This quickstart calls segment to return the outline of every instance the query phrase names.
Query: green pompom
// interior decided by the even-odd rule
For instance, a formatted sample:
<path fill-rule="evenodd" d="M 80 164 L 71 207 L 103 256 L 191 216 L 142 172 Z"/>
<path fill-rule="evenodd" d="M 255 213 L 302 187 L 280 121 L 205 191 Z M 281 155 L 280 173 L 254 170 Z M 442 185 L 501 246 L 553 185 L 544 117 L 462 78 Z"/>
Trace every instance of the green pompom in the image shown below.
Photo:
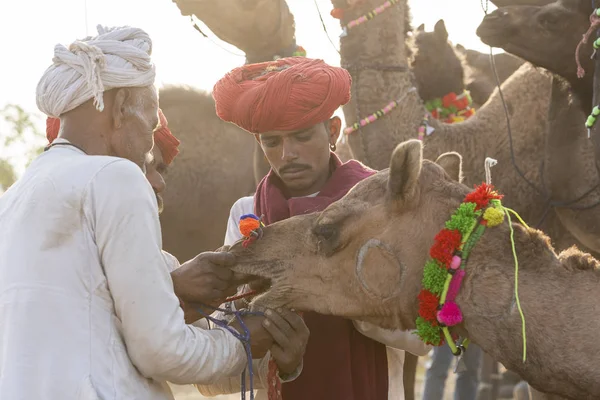
<path fill-rule="evenodd" d="M 419 316 L 416 321 L 417 333 L 421 340 L 427 344 L 438 346 L 442 343 L 441 330 L 440 326 L 434 326 L 424 319 Z"/>
<path fill-rule="evenodd" d="M 445 283 L 448 273 L 446 269 L 441 266 L 438 262 L 433 260 L 429 260 L 425 265 L 423 274 L 423 278 L 422 283 L 424 288 L 436 295 L 439 296 L 443 291 Z"/>
<path fill-rule="evenodd" d="M 469 202 L 467 203 L 461 203 L 459 207 L 451 217 L 450 220 L 446 222 L 446 228 L 452 230 L 458 230 L 462 236 L 466 235 L 472 228 L 474 222 L 482 212 L 478 211 L 474 211 L 478 204 Z"/>

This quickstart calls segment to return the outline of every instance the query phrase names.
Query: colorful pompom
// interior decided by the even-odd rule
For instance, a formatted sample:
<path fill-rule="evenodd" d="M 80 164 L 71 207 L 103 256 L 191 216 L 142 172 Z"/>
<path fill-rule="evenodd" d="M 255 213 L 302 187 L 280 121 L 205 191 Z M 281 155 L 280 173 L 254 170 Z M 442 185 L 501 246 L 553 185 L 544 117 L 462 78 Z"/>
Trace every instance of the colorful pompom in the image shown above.
<path fill-rule="evenodd" d="M 253 214 L 247 214 L 240 217 L 239 228 L 240 233 L 246 238 L 251 237 L 253 232 L 261 227 L 261 223 L 259 218 Z"/>
<path fill-rule="evenodd" d="M 331 11 L 330 15 L 334 18 L 340 20 L 342 20 L 344 15 L 344 10 L 340 8 L 333 8 Z"/>
<path fill-rule="evenodd" d="M 461 269 L 456 271 L 451 280 L 447 294 L 445 300 L 448 301 L 449 300 L 453 302 L 456 297 L 460 288 L 460 286 L 465 274 L 465 269 Z"/>
<path fill-rule="evenodd" d="M 429 345 L 438 346 L 443 344 L 442 333 L 441 327 L 438 325 L 433 325 L 424 319 L 419 316 L 416 321 L 417 335 L 420 337 L 422 341 Z"/>
<path fill-rule="evenodd" d="M 481 215 L 481 211 L 474 211 L 478 204 L 472 203 L 461 203 L 455 213 L 451 216 L 450 220 L 446 222 L 446 228 L 452 230 L 458 230 L 464 236 L 473 229 L 474 221 Z"/>
<path fill-rule="evenodd" d="M 483 215 L 484 220 L 488 221 L 487 222 L 487 226 L 489 227 L 493 227 L 501 224 L 504 220 L 504 211 L 498 208 L 494 207 L 490 207 L 485 210 L 485 211 Z"/>
<path fill-rule="evenodd" d="M 461 246 L 461 233 L 457 230 L 442 229 L 436 236 L 434 244 L 430 250 L 430 256 L 448 268 L 455 252 Z"/>
<path fill-rule="evenodd" d="M 424 288 L 428 290 L 437 296 L 441 295 L 444 288 L 445 282 L 447 278 L 447 270 L 443 267 L 437 262 L 433 260 L 429 260 L 426 264 L 424 270 L 422 283 Z"/>
<path fill-rule="evenodd" d="M 450 264 L 450 269 L 455 270 L 457 270 L 460 266 L 462 262 L 462 259 L 458 256 L 454 255 L 456 256 L 453 256 Z"/>
<path fill-rule="evenodd" d="M 483 183 L 480 185 L 475 187 L 475 190 L 466 195 L 464 202 L 471 202 L 477 204 L 476 210 L 478 210 L 487 207 L 491 199 L 502 199 L 503 196 L 499 194 L 495 191 L 493 186 L 485 183 Z"/>
<path fill-rule="evenodd" d="M 434 322 L 437 320 L 436 316 L 437 312 L 437 308 L 439 304 L 439 298 L 428 290 L 422 289 L 418 296 L 419 304 L 419 315 L 425 320 L 430 322 Z"/>
<path fill-rule="evenodd" d="M 463 318 L 460 309 L 456 303 L 452 301 L 446 301 L 442 308 L 438 313 L 437 318 L 439 322 L 449 327 L 457 324 L 461 322 Z"/>

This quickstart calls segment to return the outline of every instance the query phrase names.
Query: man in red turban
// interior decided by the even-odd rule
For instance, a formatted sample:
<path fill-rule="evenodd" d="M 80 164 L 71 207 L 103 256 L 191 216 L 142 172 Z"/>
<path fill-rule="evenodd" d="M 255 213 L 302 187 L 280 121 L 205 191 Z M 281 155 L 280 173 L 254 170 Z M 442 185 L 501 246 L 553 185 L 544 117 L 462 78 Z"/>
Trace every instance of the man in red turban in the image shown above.
<path fill-rule="evenodd" d="M 172 133 L 168 127 L 168 122 L 161 109 L 159 109 L 158 114 L 159 115 L 160 127 L 154 131 L 154 136 L 155 146 L 152 151 L 152 161 L 146 164 L 146 177 L 150 183 L 156 194 L 159 208 L 159 212 L 162 212 L 163 206 L 163 200 L 160 194 L 163 192 L 166 186 L 162 174 L 168 165 L 170 165 L 175 157 L 179 152 L 178 146 L 180 142 Z M 46 136 L 50 145 L 57 137 L 60 130 L 60 119 L 56 118 L 48 117 L 46 121 Z"/>
<path fill-rule="evenodd" d="M 341 120 L 332 114 L 350 100 L 351 76 L 345 69 L 328 65 L 321 60 L 293 57 L 264 63 L 246 65 L 232 70 L 216 83 L 213 92 L 218 116 L 225 121 L 230 122 L 255 135 L 271 167 L 270 171 L 260 183 L 254 196 L 241 198 L 232 206 L 224 245 L 230 245 L 242 238 L 238 228 L 240 217 L 245 214 L 264 215 L 264 223 L 269 224 L 294 216 L 324 210 L 327 206 L 343 197 L 355 184 L 376 172 L 353 159 L 343 164 L 334 152 L 341 128 Z M 323 399 L 334 400 L 383 400 L 403 398 L 403 393 L 393 393 L 392 386 L 388 386 L 388 363 L 386 346 L 402 349 L 412 346 L 410 350 L 424 356 L 427 350 L 418 339 L 411 342 L 409 332 L 385 331 L 371 325 L 342 318 L 308 312 L 303 315 L 311 335 L 304 355 L 301 375 L 290 383 L 284 378 L 299 373 L 277 359 L 279 355 L 272 351 L 270 355 L 278 363 L 280 380 L 275 386 L 281 385 L 281 397 L 285 400 Z M 198 386 L 202 394 L 217 395 L 214 386 Z M 269 389 L 273 386 L 273 367 L 267 380 L 261 374 L 259 382 L 268 381 Z M 268 400 L 279 398 L 277 391 L 268 390 Z M 267 399 L 265 390 L 259 391 L 257 399 Z M 235 308 L 244 306 L 241 300 L 231 306 Z M 401 372 L 394 380 L 402 380 Z"/>

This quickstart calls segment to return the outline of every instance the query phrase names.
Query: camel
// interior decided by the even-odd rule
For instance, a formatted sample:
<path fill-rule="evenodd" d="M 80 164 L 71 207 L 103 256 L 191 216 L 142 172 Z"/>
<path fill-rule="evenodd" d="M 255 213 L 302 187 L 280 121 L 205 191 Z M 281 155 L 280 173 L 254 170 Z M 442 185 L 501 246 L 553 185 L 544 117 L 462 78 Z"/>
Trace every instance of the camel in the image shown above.
<path fill-rule="evenodd" d="M 424 139 L 426 158 L 451 150 L 470 155 L 464 159 L 464 168 L 469 184 L 482 182 L 484 178 L 483 162 L 488 155 L 498 160 L 495 170 L 495 182 L 506 194 L 506 202 L 534 224 L 539 223 L 553 240 L 555 246 L 560 249 L 579 244 L 560 223 L 552 212 L 545 213 L 545 197 L 539 191 L 541 166 L 543 158 L 543 148 L 539 145 L 545 132 L 550 92 L 550 77 L 526 62 L 501 86 L 510 118 L 513 153 L 512 157 L 503 104 L 497 91 L 475 115 L 463 123 L 443 124 L 431 119 L 430 124 L 435 131 Z M 388 114 L 350 134 L 348 138 L 354 158 L 375 169 L 385 168 L 389 161 L 389 153 L 397 143 L 417 136 L 417 130 L 426 112 L 421 99 L 409 90 L 413 85 L 414 78 L 407 65 L 404 26 L 408 8 L 406 1 L 402 0 L 373 19 L 351 29 L 346 37 L 341 38 L 341 65 L 349 69 L 353 79 L 353 99 L 343 109 L 347 125 L 351 125 L 357 120 L 377 111 L 393 99 L 399 100 L 399 105 Z M 366 0 L 346 12 L 341 24 L 346 24 L 379 5 L 378 0 Z M 334 7 L 345 8 L 345 0 L 332 0 Z"/>
<path fill-rule="evenodd" d="M 591 112 L 593 78 L 593 63 L 590 57 L 593 50 L 591 44 L 582 48 L 580 59 L 585 70 L 590 72 L 582 79 L 578 78 L 575 60 L 575 49 L 589 25 L 589 16 L 593 11 L 591 2 L 584 0 L 559 0 L 549 3 L 544 0 L 540 0 L 538 5 L 522 5 L 518 0 L 516 5 L 499 8 L 485 17 L 477 30 L 477 34 L 484 43 L 495 47 L 499 47 L 512 54 L 522 58 L 557 75 L 564 77 L 571 85 L 573 92 L 580 97 L 587 113 Z"/>
<path fill-rule="evenodd" d="M 397 146 L 392 155 L 389 168 L 359 183 L 343 198 L 322 212 L 295 217 L 264 228 L 260 239 L 245 249 L 240 241 L 228 249 L 238 257 L 235 272 L 271 280 L 271 288 L 254 299 L 252 309 L 286 307 L 301 311 L 311 311 L 367 321 L 388 329 L 414 329 L 419 307 L 417 297 L 422 286 L 423 272 L 434 238 L 471 189 L 459 182 L 463 173 L 461 156 L 454 152 L 444 153 L 434 162 L 423 159 L 423 143 L 413 138 Z M 487 228 L 466 259 L 465 278 L 455 301 L 462 311 L 463 321 L 451 328 L 453 332 L 476 343 L 487 353 L 521 375 L 536 389 L 570 399 L 597 399 L 600 395 L 600 381 L 596 378 L 600 345 L 590 338 L 600 325 L 594 315 L 600 311 L 600 300 L 588 294 L 600 290 L 600 263 L 592 257 L 573 248 L 556 254 L 547 236 L 540 231 L 511 223 L 505 215 L 500 225 Z M 522 322 L 515 304 L 515 268 L 509 226 L 513 229 L 518 265 L 518 294 L 526 323 L 526 362 L 523 361 Z"/>
<path fill-rule="evenodd" d="M 600 242 L 595 222 L 598 207 L 591 207 L 600 200 L 598 191 L 593 189 L 599 179 L 593 144 L 588 138 L 584 123 L 592 107 L 593 63 L 590 57 L 592 45 L 583 47 L 581 53 L 582 65 L 588 72 L 583 79 L 577 78 L 574 50 L 589 25 L 588 19 L 592 9 L 591 3 L 583 0 L 561 0 L 555 3 L 543 6 L 517 6 L 500 8 L 487 16 L 478 29 L 478 33 L 484 42 L 499 46 L 551 71 L 553 75 L 552 95 L 549 113 L 548 135 L 545 139 L 545 150 L 544 178 L 545 188 L 553 201 L 563 203 L 567 207 L 555 207 L 555 212 L 562 224 L 586 247 L 600 253 Z M 569 206 L 580 208 L 572 210 Z M 573 202 L 580 197 L 581 201 Z"/>
<path fill-rule="evenodd" d="M 469 90 L 475 107 L 479 108 L 486 102 L 496 88 L 497 84 L 496 79 L 490 61 L 490 55 L 474 50 L 466 48 L 458 43 L 455 47 L 456 51 L 462 59 L 465 71 L 465 77 L 466 89 Z M 508 53 L 500 53 L 498 54 L 493 54 L 494 61 L 500 83 L 502 83 L 518 69 L 525 61 Z"/>
<path fill-rule="evenodd" d="M 435 25 L 432 32 L 426 32 L 423 24 L 418 27 L 414 34 L 414 53 L 411 58 L 411 68 L 415 78 L 419 95 L 425 102 L 440 98 L 452 92 L 460 95 L 464 90 L 464 73 L 462 64 L 448 40 L 448 33 L 446 29 L 444 20 L 440 19 Z"/>

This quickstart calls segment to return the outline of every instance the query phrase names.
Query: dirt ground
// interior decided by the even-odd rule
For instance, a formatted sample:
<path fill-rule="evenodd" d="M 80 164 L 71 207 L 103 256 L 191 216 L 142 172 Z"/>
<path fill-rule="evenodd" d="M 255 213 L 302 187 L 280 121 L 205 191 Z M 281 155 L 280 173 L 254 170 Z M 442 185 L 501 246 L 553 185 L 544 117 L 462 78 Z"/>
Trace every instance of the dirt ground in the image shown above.
<path fill-rule="evenodd" d="M 195 387 L 189 385 L 187 386 L 171 385 L 176 400 L 203 400 L 207 399 L 216 400 L 240 400 L 240 394 L 226 395 L 207 398 L 199 394 Z M 416 400 L 421 400 L 425 368 L 425 365 L 429 359 L 429 357 L 419 357 L 419 364 L 417 372 L 416 395 Z M 450 371 L 446 387 L 444 400 L 453 400 L 453 393 L 455 382 L 454 374 Z"/>

